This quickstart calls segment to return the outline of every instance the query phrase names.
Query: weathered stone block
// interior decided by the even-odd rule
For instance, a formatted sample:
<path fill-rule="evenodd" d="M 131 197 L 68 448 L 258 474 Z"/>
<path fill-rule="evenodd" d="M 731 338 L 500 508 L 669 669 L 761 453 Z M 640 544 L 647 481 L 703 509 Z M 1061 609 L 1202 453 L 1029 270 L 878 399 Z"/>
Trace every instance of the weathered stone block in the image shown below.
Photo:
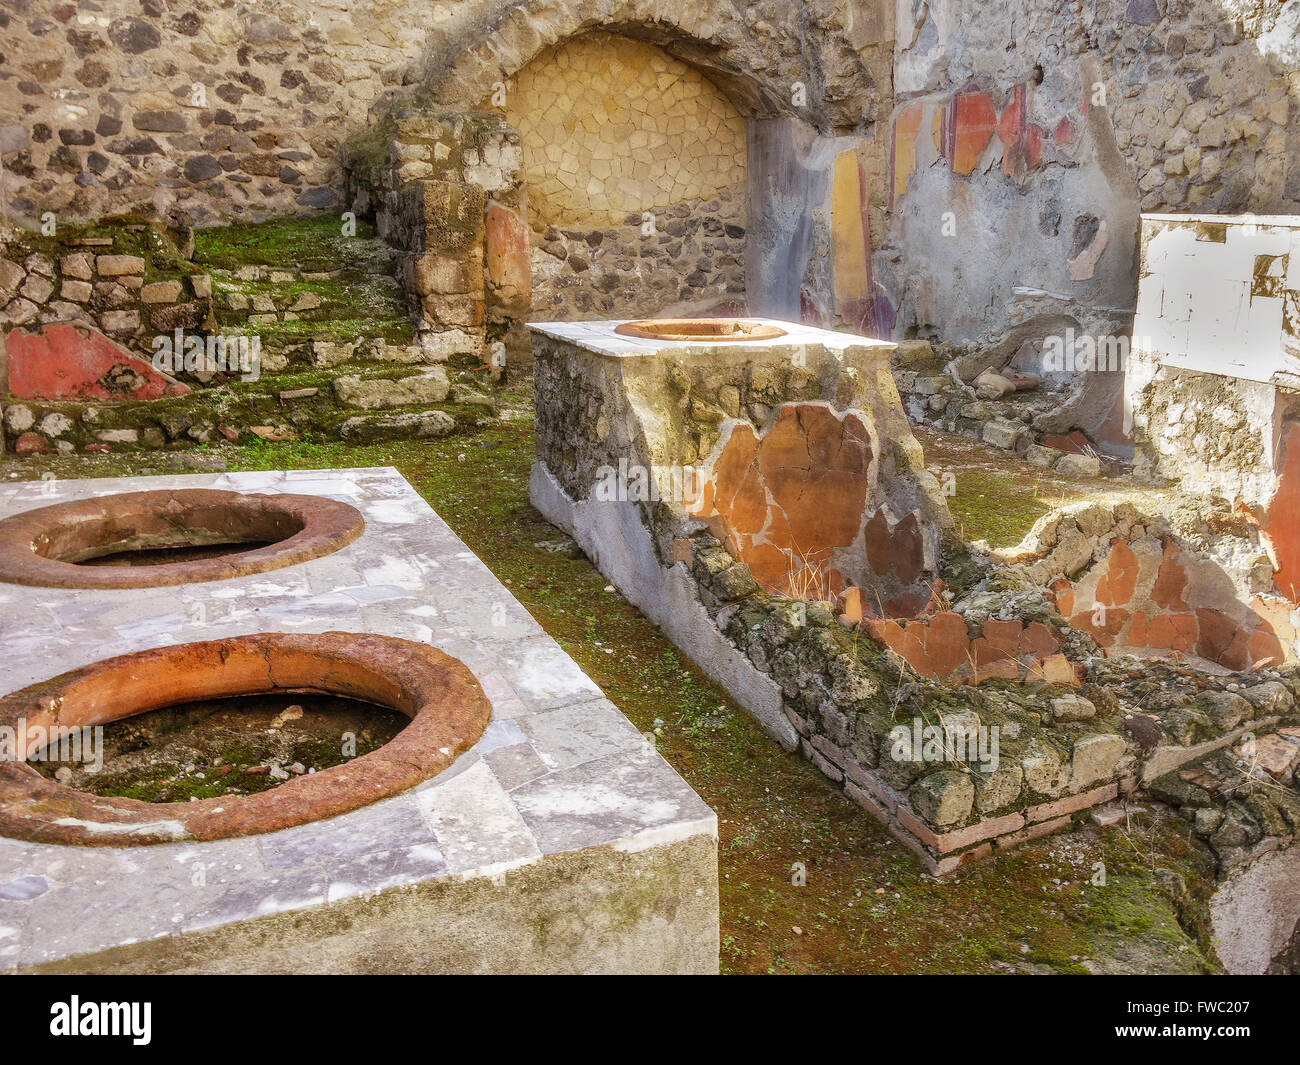
<path fill-rule="evenodd" d="M 140 297 L 143 302 L 152 304 L 163 303 L 173 303 L 179 300 L 183 290 L 180 280 L 166 280 L 144 285 L 141 290 Z"/>
<path fill-rule="evenodd" d="M 476 186 L 437 180 L 415 181 L 399 191 L 399 213 L 404 231 L 401 235 L 405 246 L 416 252 L 437 251 L 444 253 L 467 252 L 482 245 L 484 233 L 487 196 L 484 190 Z"/>
<path fill-rule="evenodd" d="M 423 412 L 374 417 L 360 416 L 348 419 L 340 426 L 340 434 L 343 439 L 356 442 L 367 442 L 397 439 L 434 438 L 445 436 L 455 430 L 455 418 L 446 412 L 434 410 Z"/>
<path fill-rule="evenodd" d="M 115 444 L 136 444 L 140 437 L 137 429 L 121 429 L 99 430 L 92 434 L 96 439 L 104 443 Z"/>
<path fill-rule="evenodd" d="M 334 390 L 339 400 L 346 405 L 368 410 L 420 405 L 444 402 L 451 387 L 446 372 L 440 367 L 432 367 L 428 371 L 409 377 L 394 380 L 379 378 L 364 379 L 351 375 L 340 377 L 334 381 Z"/>
<path fill-rule="evenodd" d="M 424 296 L 421 302 L 421 306 L 428 323 L 461 328 L 479 326 L 483 324 L 485 316 L 485 304 L 481 297 L 473 294 L 463 295 L 440 295 L 430 294 Z"/>
<path fill-rule="evenodd" d="M 1100 475 L 1101 469 L 1100 459 L 1095 456 L 1072 454 L 1063 454 L 1057 461 L 1053 469 L 1064 476 L 1087 477 L 1095 477 Z"/>
<path fill-rule="evenodd" d="M 113 333 L 132 333 L 138 331 L 140 327 L 140 317 L 138 311 L 129 311 L 115 310 L 104 312 L 101 316 L 100 320 L 106 332 Z"/>
<path fill-rule="evenodd" d="M 990 421 L 985 423 L 981 431 L 981 438 L 994 446 L 1007 450 L 1013 450 L 1024 431 L 1022 426 L 1013 423 L 1000 421 Z"/>
<path fill-rule="evenodd" d="M 143 275 L 145 268 L 145 262 L 141 257 L 126 255 L 108 254 L 96 256 L 96 270 L 101 277 L 115 277 L 125 275 Z"/>
<path fill-rule="evenodd" d="M 1078 695 L 1070 694 L 1052 700 L 1051 704 L 1054 720 L 1062 722 L 1076 722 L 1090 719 L 1096 715 L 1096 707 L 1092 702 Z"/>
<path fill-rule="evenodd" d="M 1122 736 L 1113 733 L 1087 736 L 1074 744 L 1071 762 L 1071 787 L 1076 788 L 1086 788 L 1106 778 L 1114 773 L 1117 764 L 1127 749 L 1127 740 Z"/>
<path fill-rule="evenodd" d="M 43 304 L 47 301 L 54 290 L 54 285 L 49 279 L 36 273 L 29 273 L 19 291 L 26 298 L 37 304 Z"/>
<path fill-rule="evenodd" d="M 159 306 L 150 311 L 150 323 L 153 328 L 161 332 L 168 332 L 178 327 L 186 329 L 197 329 L 202 327 L 208 318 L 209 306 L 203 301 L 193 301 L 188 303 L 179 303 Z"/>
<path fill-rule="evenodd" d="M 1039 794 L 1053 797 L 1057 796 L 1064 787 L 1068 774 L 1061 757 L 1054 747 L 1038 739 L 1031 739 L 1021 759 L 1025 785 L 1031 790 Z"/>
<path fill-rule="evenodd" d="M 413 291 L 422 296 L 427 295 L 462 294 L 482 290 L 482 267 L 477 268 L 477 285 L 471 275 L 475 272 L 470 263 L 464 258 L 428 252 L 423 255 L 410 259 L 408 263 L 408 284 Z"/>
<path fill-rule="evenodd" d="M 25 272 L 19 264 L 6 259 L 0 259 L 0 297 L 12 297 L 18 290 L 25 276 Z"/>
<path fill-rule="evenodd" d="M 1049 469 L 1063 453 L 1056 449 L 1036 444 L 1031 444 L 1025 454 L 1025 459 L 1033 465 Z"/>
<path fill-rule="evenodd" d="M 934 826 L 942 828 L 958 824 L 969 816 L 973 807 L 975 795 L 974 787 L 969 775 L 955 770 L 943 770 L 930 774 L 915 783 L 908 793 L 912 804 L 918 815 Z"/>
<path fill-rule="evenodd" d="M 92 287 L 89 282 L 78 280 L 73 280 L 65 278 L 61 284 L 60 293 L 64 299 L 79 303 L 89 302 L 92 294 Z"/>

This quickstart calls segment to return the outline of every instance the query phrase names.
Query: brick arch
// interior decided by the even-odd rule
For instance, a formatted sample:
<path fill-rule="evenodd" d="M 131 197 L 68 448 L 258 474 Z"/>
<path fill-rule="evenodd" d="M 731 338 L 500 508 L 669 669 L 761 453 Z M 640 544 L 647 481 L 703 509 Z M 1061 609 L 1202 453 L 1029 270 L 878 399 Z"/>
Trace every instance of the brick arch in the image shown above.
<path fill-rule="evenodd" d="M 522 3 L 498 3 L 485 14 L 468 13 L 445 24 L 426 55 L 420 93 L 438 105 L 471 109 L 543 52 L 569 38 L 600 31 L 651 43 L 707 76 L 747 118 L 800 117 L 821 130 L 862 130 L 874 124 L 878 90 L 849 31 L 835 24 L 824 25 L 802 11 L 794 15 L 798 25 L 769 27 L 759 35 L 747 23 L 744 5 L 731 8 L 681 0 L 526 0 Z M 798 108 L 791 99 L 791 85 L 798 80 L 806 85 L 809 104 Z M 789 37 L 798 47 L 785 47 L 780 37 Z M 832 83 L 837 87 L 833 94 L 822 91 Z M 879 24 L 888 24 L 884 14 L 877 14 Z"/>

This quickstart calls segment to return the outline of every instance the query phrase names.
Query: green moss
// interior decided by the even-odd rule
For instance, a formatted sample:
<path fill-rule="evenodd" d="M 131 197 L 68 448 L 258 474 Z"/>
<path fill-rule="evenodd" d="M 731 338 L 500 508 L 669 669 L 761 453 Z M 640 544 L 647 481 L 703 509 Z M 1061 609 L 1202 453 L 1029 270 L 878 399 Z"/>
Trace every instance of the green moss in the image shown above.
<path fill-rule="evenodd" d="M 320 307 L 301 313 L 302 317 L 297 322 L 258 324 L 250 327 L 265 339 L 281 333 L 299 340 L 313 329 L 331 334 L 324 336 L 310 335 L 308 339 L 333 339 L 341 329 L 348 331 L 347 340 L 361 336 L 390 335 L 410 339 L 414 336 L 413 326 L 409 320 L 405 295 L 392 277 L 385 276 L 381 284 L 374 273 L 351 270 L 335 277 L 275 283 L 267 281 L 238 281 L 228 275 L 214 274 L 214 289 L 218 297 L 217 318 L 223 325 L 242 326 L 249 311 L 231 311 L 221 297 L 235 293 L 252 298 L 263 295 L 272 297 L 280 307 L 286 307 L 308 292 L 320 298 Z"/>
<path fill-rule="evenodd" d="M 956 492 L 947 500 L 963 540 L 983 539 L 995 546 L 1018 544 L 1040 516 L 1060 505 L 1054 500 L 1040 496 L 1037 485 L 1031 477 L 1015 491 L 1008 492 L 1006 478 L 996 473 L 968 469 L 962 471 L 956 483 Z"/>
<path fill-rule="evenodd" d="M 373 260 L 373 253 L 368 253 L 364 246 L 374 235 L 372 228 L 358 220 L 356 236 L 344 236 L 342 219 L 331 214 L 306 217 L 273 219 L 265 222 L 198 229 L 195 233 L 195 261 L 210 268 L 235 269 L 242 265 L 255 264 L 317 272 L 337 270 L 350 265 L 360 269 Z"/>
<path fill-rule="evenodd" d="M 345 317 L 270 323 L 251 323 L 243 327 L 248 333 L 256 332 L 265 348 L 274 351 L 319 340 L 325 342 L 351 342 L 361 338 L 381 338 L 394 345 L 408 345 L 415 342 L 415 326 L 405 317 L 386 316 L 382 317 Z"/>
<path fill-rule="evenodd" d="M 1093 889 L 1090 918 L 1086 933 L 1093 954 L 1112 972 L 1189 974 L 1208 971 L 1212 968 L 1195 941 L 1180 924 L 1177 907 L 1169 897 L 1158 891 L 1152 891 L 1149 880 L 1133 876 L 1110 877 L 1105 886 Z"/>
<path fill-rule="evenodd" d="M 390 111 L 385 113 L 379 121 L 355 134 L 345 142 L 345 155 L 350 165 L 354 168 L 377 167 L 386 165 L 391 161 L 388 145 L 396 133 L 396 123 L 393 113 Z"/>

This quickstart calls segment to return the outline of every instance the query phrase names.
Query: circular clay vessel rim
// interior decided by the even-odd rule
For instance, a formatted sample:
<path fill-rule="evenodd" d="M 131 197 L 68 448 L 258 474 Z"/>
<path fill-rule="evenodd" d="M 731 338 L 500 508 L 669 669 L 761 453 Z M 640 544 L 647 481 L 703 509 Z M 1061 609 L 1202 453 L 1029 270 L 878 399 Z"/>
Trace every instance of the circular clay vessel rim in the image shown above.
<path fill-rule="evenodd" d="M 787 335 L 787 331 L 777 326 L 735 318 L 698 318 L 694 319 L 656 319 L 629 321 L 615 327 L 615 333 L 644 339 L 667 341 L 681 341 L 707 344 L 720 343 L 736 343 L 772 339 Z M 707 332 L 679 331 L 682 326 L 698 326 L 702 324 L 718 327 L 728 325 L 746 327 L 732 334 L 711 334 Z"/>
<path fill-rule="evenodd" d="M 0 698 L 0 725 L 31 736 L 33 725 L 78 727 L 106 724 L 152 710 L 201 699 L 284 693 L 331 694 L 390 706 L 409 716 L 411 722 L 383 747 L 342 764 L 288 780 L 267 791 L 245 796 L 222 796 L 187 802 L 159 803 L 87 793 L 43 777 L 24 760 L 0 757 L 0 835 L 39 843 L 116 846 L 219 839 L 264 833 L 337 816 L 402 792 L 439 774 L 480 738 L 491 717 L 491 704 L 468 666 L 435 648 L 400 638 L 329 631 L 323 634 L 268 633 L 163 647 L 100 661 Z"/>
<path fill-rule="evenodd" d="M 291 494 L 263 494 L 211 489 L 172 489 L 121 493 L 76 500 L 36 508 L 0 520 L 0 583 L 80 589 L 116 589 L 162 587 L 235 578 L 284 568 L 333 553 L 359 539 L 366 526 L 360 511 L 346 502 L 323 497 Z M 238 513 L 285 516 L 300 523 L 299 530 L 283 540 L 252 550 L 154 566 L 88 567 L 39 555 L 34 546 L 40 537 L 56 528 L 80 521 L 129 520 L 132 515 L 200 506 L 207 508 L 226 507 Z"/>

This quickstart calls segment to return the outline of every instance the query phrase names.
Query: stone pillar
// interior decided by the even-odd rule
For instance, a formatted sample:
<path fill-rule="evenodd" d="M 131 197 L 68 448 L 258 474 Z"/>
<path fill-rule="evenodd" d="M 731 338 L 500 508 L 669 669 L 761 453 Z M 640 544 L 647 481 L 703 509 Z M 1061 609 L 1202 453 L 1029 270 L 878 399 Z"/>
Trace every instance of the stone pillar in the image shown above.
<path fill-rule="evenodd" d="M 472 352 L 482 357 L 484 340 L 484 279 L 483 266 L 486 196 L 482 189 L 472 185 L 436 180 L 423 180 L 404 185 L 399 194 L 399 218 L 408 253 L 404 268 L 404 280 L 415 307 L 417 326 L 423 344 L 426 335 L 449 354 Z"/>
<path fill-rule="evenodd" d="M 426 109 L 395 112 L 350 142 L 345 151 L 346 182 L 356 212 L 373 216 L 380 236 L 404 254 L 402 273 L 423 351 L 438 360 L 469 354 L 503 372 L 508 354 L 530 351 L 520 320 L 528 311 L 530 284 L 525 196 L 520 176 L 522 157 L 518 134 L 497 114 Z"/>

